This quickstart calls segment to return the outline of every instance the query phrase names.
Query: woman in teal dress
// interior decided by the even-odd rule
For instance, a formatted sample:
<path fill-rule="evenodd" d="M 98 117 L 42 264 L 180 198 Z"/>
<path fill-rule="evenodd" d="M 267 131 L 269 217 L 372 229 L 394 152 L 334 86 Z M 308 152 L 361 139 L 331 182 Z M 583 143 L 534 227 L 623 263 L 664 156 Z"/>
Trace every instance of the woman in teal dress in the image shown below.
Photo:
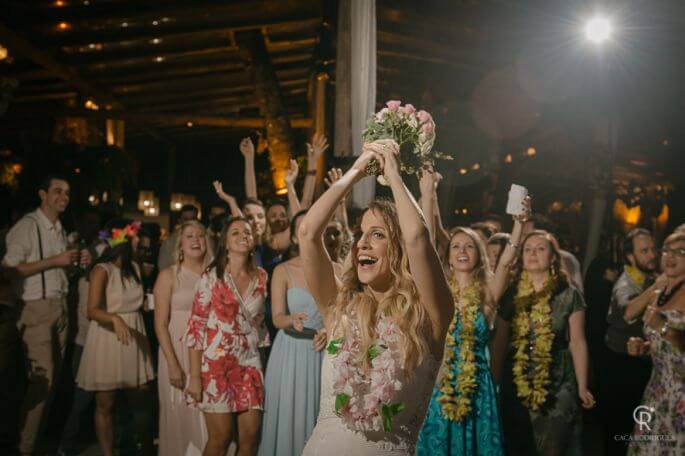
<path fill-rule="evenodd" d="M 582 455 L 582 419 L 581 408 L 593 408 L 595 401 L 588 388 L 588 352 L 584 332 L 585 303 L 579 291 L 571 285 L 562 268 L 560 251 L 556 239 L 546 231 L 532 231 L 525 236 L 517 269 L 519 273 L 511 288 L 502 299 L 497 322 L 497 329 L 493 346 L 493 370 L 496 380 L 501 377 L 501 408 L 505 449 L 510 455 Z"/>
<path fill-rule="evenodd" d="M 441 375 L 433 392 L 426 419 L 420 434 L 417 449 L 418 456 L 468 455 L 495 456 L 503 454 L 496 390 L 490 371 L 487 346 L 489 341 L 491 324 L 496 315 L 496 303 L 507 283 L 509 267 L 515 254 L 514 246 L 520 237 L 521 225 L 516 219 L 513 234 L 513 240 L 504 251 L 494 276 L 490 272 L 485 246 L 479 236 L 469 228 L 457 228 L 452 232 L 445 261 L 455 302 L 455 315 L 448 331 Z"/>
<path fill-rule="evenodd" d="M 297 250 L 297 239 L 293 236 L 291 250 L 293 257 L 275 268 L 271 284 L 271 299 L 274 325 L 279 329 L 273 344 L 266 372 L 264 417 L 262 427 L 262 436 L 259 452 L 259 456 L 299 456 L 315 425 L 319 410 L 322 351 L 327 341 L 322 319 L 315 302 L 306 287 L 302 265 Z M 297 233 L 297 226 L 305 212 L 300 212 L 293 217 L 291 233 Z"/>

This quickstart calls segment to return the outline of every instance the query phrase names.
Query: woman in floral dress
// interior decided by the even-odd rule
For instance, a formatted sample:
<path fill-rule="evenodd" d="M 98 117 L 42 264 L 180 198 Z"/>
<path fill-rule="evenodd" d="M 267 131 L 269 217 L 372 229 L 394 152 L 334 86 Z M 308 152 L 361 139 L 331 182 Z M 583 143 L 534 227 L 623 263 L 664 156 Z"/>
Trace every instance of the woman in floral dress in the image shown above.
<path fill-rule="evenodd" d="M 685 285 L 685 233 L 675 233 L 665 239 L 661 262 L 662 276 L 640 296 L 629 303 L 624 318 L 631 320 L 644 314 L 646 341 L 640 338 L 631 338 L 628 343 L 628 353 L 634 356 L 642 356 L 651 355 L 653 366 L 652 374 L 643 396 L 641 404 L 651 412 L 643 416 L 651 418 L 646 424 L 636 424 L 628 455 L 666 455 L 685 454 Z"/>
<path fill-rule="evenodd" d="M 203 275 L 198 285 L 185 338 L 190 351 L 190 377 L 187 390 L 192 402 L 203 411 L 208 433 L 208 440 L 203 453 L 207 456 L 226 454 L 235 419 L 237 421 L 239 454 L 256 454 L 258 434 L 264 397 L 263 374 L 258 348 L 260 340 L 259 328 L 263 320 L 263 314 L 251 314 L 249 309 L 257 307 L 252 305 L 254 300 L 265 300 L 267 272 L 255 266 L 254 243 L 251 225 L 246 219 L 238 217 L 230 220 L 222 231 L 219 245 L 225 246 L 225 252 L 218 252 L 214 261 Z"/>

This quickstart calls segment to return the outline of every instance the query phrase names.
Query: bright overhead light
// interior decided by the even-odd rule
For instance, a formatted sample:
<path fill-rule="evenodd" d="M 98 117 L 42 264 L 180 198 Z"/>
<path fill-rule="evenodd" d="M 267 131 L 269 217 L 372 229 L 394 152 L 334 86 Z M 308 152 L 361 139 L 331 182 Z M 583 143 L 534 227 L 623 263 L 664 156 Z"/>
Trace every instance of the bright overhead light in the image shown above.
<path fill-rule="evenodd" d="M 606 17 L 600 16 L 595 16 L 586 23 L 585 28 L 585 35 L 588 40 L 597 43 L 603 42 L 610 38 L 612 31 L 612 26 L 610 21 Z"/>

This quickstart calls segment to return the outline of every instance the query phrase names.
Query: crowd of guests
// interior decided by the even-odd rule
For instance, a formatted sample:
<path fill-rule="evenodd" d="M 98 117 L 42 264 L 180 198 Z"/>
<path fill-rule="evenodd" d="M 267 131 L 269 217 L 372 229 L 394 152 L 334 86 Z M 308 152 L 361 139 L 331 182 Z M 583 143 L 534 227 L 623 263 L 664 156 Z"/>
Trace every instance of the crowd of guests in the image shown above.
<path fill-rule="evenodd" d="M 10 354 L 20 350 L 26 369 L 26 386 L 19 409 L 9 420 L 18 423 L 16 449 L 22 455 L 44 451 L 45 428 L 60 371 L 71 368 L 74 383 L 69 410 L 51 410 L 65 417 L 58 454 L 78 454 L 80 427 L 89 413 L 102 454 L 218 455 L 381 454 L 457 455 L 583 455 L 583 411 L 597 408 L 604 428 L 606 454 L 684 454 L 685 446 L 685 228 L 676 229 L 659 247 L 651 231 L 638 228 L 625 235 L 623 265 L 592 266 L 584 278 L 575 255 L 560 248 L 552 222 L 533 212 L 533 201 L 525 199 L 523 214 L 513 217 L 511 233 L 505 233 L 503 219 L 493 216 L 468 226 L 445 228 L 436 198 L 441 175 L 428 170 L 419 178 L 420 198 L 415 200 L 398 169 L 396 143 L 386 140 L 369 143 L 349 170 L 331 169 L 326 176 L 328 190 L 314 200 L 316 163 L 328 146 L 325 137 L 315 137 L 309 146 L 307 171 L 300 200 L 295 185 L 299 169 L 293 160 L 287 177 L 288 201 L 264 205 L 257 197 L 253 143 L 247 138 L 239 146 L 245 161 L 245 195 L 242 206 L 215 181 L 215 193 L 228 207 L 213 211 L 206 227 L 193 206 L 183 207 L 175 228 L 157 249 L 154 229 L 135 221 L 116 218 L 108 221 L 90 246 L 72 242 L 59 221 L 69 202 L 69 182 L 60 176 L 49 176 L 39 187 L 40 206 L 19 220 L 6 235 L 2 264 L 1 325 L 3 394 L 10 398 L 20 391 L 8 368 Z M 371 202 L 352 227 L 349 223 L 346 197 L 374 159 L 379 164 L 393 198 Z M 76 302 L 73 342 L 68 343 L 70 292 Z M 634 411 L 640 404 L 650 408 L 648 427 L 635 421 Z M 157 450 L 154 443 L 155 404 L 159 404 Z"/>

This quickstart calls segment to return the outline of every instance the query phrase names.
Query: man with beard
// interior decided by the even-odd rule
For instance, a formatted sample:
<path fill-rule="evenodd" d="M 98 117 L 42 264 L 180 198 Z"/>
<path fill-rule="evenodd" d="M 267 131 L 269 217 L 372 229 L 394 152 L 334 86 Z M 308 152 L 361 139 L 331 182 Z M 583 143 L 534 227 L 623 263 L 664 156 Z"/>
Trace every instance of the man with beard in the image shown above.
<path fill-rule="evenodd" d="M 632 337 L 643 337 L 643 322 L 639 319 L 628 322 L 624 321 L 624 312 L 630 301 L 640 295 L 653 281 L 657 266 L 657 251 L 654 238 L 646 229 L 637 228 L 628 233 L 623 245 L 624 263 L 624 270 L 614 285 L 607 318 L 608 326 L 605 341 L 608 348 L 606 365 L 602 373 L 604 390 L 604 417 L 606 425 L 607 455 L 624 455 L 628 447 L 622 439 L 615 439 L 615 435 L 624 436 L 631 433 L 634 425 L 633 410 L 639 405 L 651 371 L 651 365 L 648 359 L 632 357 L 627 354 L 627 341 Z"/>

